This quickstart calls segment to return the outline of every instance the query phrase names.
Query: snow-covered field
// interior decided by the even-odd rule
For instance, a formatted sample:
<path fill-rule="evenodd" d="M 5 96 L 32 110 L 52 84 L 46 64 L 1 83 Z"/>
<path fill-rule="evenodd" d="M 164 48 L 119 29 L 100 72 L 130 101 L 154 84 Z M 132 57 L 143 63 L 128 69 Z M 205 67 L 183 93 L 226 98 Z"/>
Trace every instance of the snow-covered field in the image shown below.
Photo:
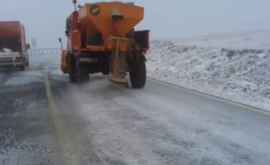
<path fill-rule="evenodd" d="M 255 31 L 228 33 L 224 33 L 212 34 L 200 36 L 198 36 L 186 39 L 178 40 L 177 43 L 183 45 L 196 45 L 202 47 L 214 48 L 219 47 L 219 48 L 240 49 L 269 49 L 270 47 L 270 31 L 262 30 L 257 30 L 259 31 Z"/>
<path fill-rule="evenodd" d="M 256 31 L 258 32 L 235 34 L 227 34 L 210 36 L 204 36 L 190 39 L 174 41 L 152 41 L 152 47 L 148 59 L 148 76 L 157 79 L 200 91 L 206 93 L 232 100 L 238 102 L 270 110 L 270 32 L 262 31 Z"/>

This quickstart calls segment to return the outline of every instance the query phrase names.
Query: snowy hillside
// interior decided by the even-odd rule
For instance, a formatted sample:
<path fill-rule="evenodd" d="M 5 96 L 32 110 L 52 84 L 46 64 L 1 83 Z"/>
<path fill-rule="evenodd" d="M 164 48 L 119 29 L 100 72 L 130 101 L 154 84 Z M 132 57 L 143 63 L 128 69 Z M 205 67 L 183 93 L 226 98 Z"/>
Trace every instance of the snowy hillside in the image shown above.
<path fill-rule="evenodd" d="M 179 40 L 178 39 L 177 44 L 184 45 L 195 45 L 200 47 L 217 48 L 241 49 L 269 49 L 270 47 L 270 31 L 265 31 L 261 30 L 261 31 L 248 32 L 236 33 L 224 33 L 218 34 L 204 35 L 202 36 L 185 39 Z"/>
<path fill-rule="evenodd" d="M 263 32 L 259 33 L 257 32 L 245 36 L 243 35 L 222 37 L 218 41 L 218 37 L 208 38 L 207 41 L 197 40 L 169 41 L 153 41 L 148 61 L 149 76 L 153 78 L 176 84 L 203 92 L 211 94 L 232 100 L 270 110 L 270 47 L 267 49 L 268 44 L 265 37 L 263 41 Z M 249 42 L 243 38 L 250 38 Z M 240 43 L 234 45 L 236 41 Z"/>

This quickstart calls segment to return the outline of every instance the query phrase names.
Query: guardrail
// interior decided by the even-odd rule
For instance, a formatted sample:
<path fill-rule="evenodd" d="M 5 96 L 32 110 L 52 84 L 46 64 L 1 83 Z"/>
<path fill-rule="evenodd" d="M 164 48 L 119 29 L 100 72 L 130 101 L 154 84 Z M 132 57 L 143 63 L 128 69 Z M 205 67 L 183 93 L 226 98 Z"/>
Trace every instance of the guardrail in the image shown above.
<path fill-rule="evenodd" d="M 59 55 L 60 57 L 61 49 L 57 48 L 41 48 L 39 49 L 33 49 L 29 50 L 29 54 L 32 56 L 48 55 Z"/>

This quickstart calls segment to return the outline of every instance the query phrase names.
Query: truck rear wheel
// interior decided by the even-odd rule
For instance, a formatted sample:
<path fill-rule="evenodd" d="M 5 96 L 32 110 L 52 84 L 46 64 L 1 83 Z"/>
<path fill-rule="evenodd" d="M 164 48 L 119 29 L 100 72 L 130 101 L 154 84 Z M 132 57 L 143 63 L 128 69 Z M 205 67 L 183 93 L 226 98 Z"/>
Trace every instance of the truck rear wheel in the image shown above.
<path fill-rule="evenodd" d="M 90 80 L 89 71 L 88 72 L 87 66 L 81 65 L 80 66 L 80 82 L 88 82 Z"/>
<path fill-rule="evenodd" d="M 26 70 L 26 66 L 22 65 L 24 66 L 20 66 L 19 69 L 21 71 L 25 71 Z"/>
<path fill-rule="evenodd" d="M 140 56 L 130 62 L 130 78 L 131 84 L 134 89 L 140 89 L 144 87 L 146 83 L 146 77 L 147 77 L 146 73 L 146 69 L 145 58 L 144 56 Z"/>
<path fill-rule="evenodd" d="M 79 59 L 75 58 L 76 57 L 72 56 L 70 62 L 71 63 L 70 66 L 71 66 L 69 76 L 70 82 L 75 83 L 77 83 L 89 81 L 90 77 L 89 79 L 89 72 L 87 72 L 86 68 L 80 64 L 80 63 Z"/>
<path fill-rule="evenodd" d="M 70 82 L 74 83 L 78 82 L 78 77 L 77 79 L 78 75 L 76 67 L 76 62 L 74 58 L 71 58 L 71 59 L 70 63 L 71 61 L 70 68 L 71 66 L 70 70 L 69 75 Z"/>

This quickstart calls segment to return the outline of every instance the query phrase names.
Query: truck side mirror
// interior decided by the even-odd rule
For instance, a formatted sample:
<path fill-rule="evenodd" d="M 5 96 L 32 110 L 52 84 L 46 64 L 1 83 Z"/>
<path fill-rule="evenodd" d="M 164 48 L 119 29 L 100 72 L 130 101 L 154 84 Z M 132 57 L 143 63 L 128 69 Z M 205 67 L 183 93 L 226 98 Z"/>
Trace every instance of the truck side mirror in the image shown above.
<path fill-rule="evenodd" d="M 30 44 L 26 44 L 26 48 L 28 51 L 31 47 Z"/>
<path fill-rule="evenodd" d="M 61 37 L 59 38 L 58 39 L 58 40 L 60 44 L 61 49 L 63 49 L 63 42 Z"/>
<path fill-rule="evenodd" d="M 58 38 L 59 43 L 62 43 L 62 38 Z"/>

